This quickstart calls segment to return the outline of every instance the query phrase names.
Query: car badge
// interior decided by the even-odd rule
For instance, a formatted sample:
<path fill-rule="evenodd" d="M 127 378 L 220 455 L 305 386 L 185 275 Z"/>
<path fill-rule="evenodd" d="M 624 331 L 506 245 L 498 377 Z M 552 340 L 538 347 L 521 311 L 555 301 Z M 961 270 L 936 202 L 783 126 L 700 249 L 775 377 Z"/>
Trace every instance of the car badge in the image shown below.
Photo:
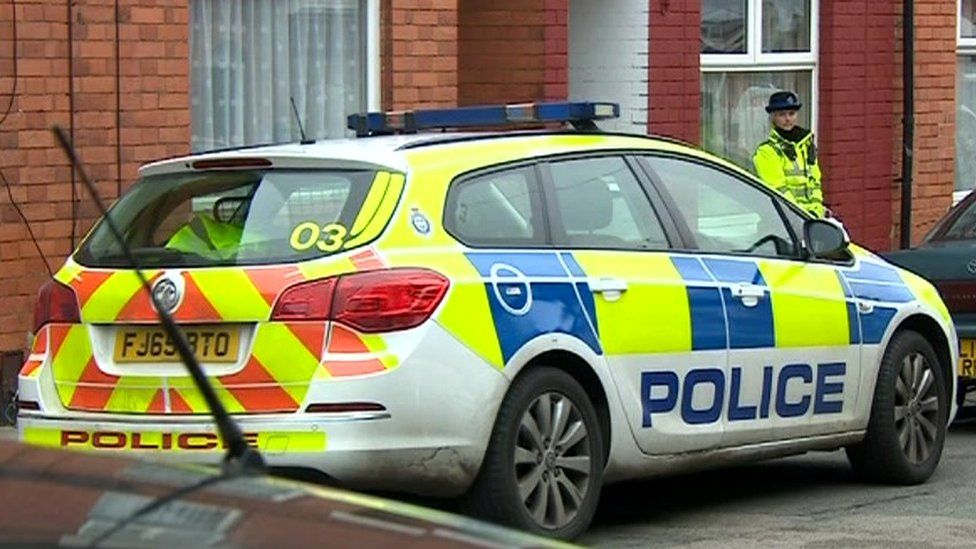
<path fill-rule="evenodd" d="M 517 268 L 509 264 L 499 262 L 491 265 L 489 282 L 498 305 L 510 314 L 516 316 L 523 316 L 529 313 L 533 305 L 533 296 L 531 282 L 526 274 Z"/>
<path fill-rule="evenodd" d="M 175 279 L 168 277 L 163 277 L 154 286 L 152 290 L 152 294 L 156 303 L 168 313 L 172 313 L 179 305 L 182 299 L 182 292 L 180 287 Z"/>
<path fill-rule="evenodd" d="M 972 258 L 966 266 L 968 273 L 976 275 L 976 258 Z"/>
<path fill-rule="evenodd" d="M 412 208 L 412 212 L 410 216 L 410 221 L 415 231 L 419 234 L 425 236 L 429 235 L 431 231 L 431 226 L 427 217 L 416 208 Z"/>

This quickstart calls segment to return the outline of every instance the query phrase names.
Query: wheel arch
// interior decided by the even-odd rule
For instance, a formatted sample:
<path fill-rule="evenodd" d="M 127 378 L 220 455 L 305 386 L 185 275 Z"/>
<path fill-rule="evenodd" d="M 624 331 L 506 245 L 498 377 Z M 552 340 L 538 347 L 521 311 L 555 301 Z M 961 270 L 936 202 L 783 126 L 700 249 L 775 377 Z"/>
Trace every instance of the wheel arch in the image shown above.
<path fill-rule="evenodd" d="M 916 313 L 905 318 L 898 324 L 892 335 L 902 331 L 914 331 L 918 333 L 931 343 L 936 354 L 946 387 L 946 396 L 951 407 L 955 401 L 955 389 L 956 385 L 955 370 L 955 364 L 952 357 L 952 345 L 941 325 L 933 318 L 924 314 Z M 950 413 L 950 422 L 952 417 Z"/>
<path fill-rule="evenodd" d="M 579 355 L 567 350 L 557 349 L 540 353 L 529 360 L 519 371 L 515 378 L 517 379 L 528 371 L 541 366 L 547 366 L 564 371 L 581 385 L 596 410 L 602 434 L 603 451 L 605 464 L 609 459 L 612 433 L 610 404 L 606 390 L 598 375 L 589 362 Z"/>

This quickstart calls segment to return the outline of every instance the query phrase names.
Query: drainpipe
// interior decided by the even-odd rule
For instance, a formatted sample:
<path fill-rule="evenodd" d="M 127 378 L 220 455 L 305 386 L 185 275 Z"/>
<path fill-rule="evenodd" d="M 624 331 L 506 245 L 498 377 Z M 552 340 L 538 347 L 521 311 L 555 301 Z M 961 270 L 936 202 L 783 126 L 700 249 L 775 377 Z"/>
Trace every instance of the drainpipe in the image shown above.
<path fill-rule="evenodd" d="M 914 7 L 914 0 L 903 0 L 903 140 L 901 186 L 900 248 L 905 249 L 911 247 L 913 148 L 914 140 Z"/>

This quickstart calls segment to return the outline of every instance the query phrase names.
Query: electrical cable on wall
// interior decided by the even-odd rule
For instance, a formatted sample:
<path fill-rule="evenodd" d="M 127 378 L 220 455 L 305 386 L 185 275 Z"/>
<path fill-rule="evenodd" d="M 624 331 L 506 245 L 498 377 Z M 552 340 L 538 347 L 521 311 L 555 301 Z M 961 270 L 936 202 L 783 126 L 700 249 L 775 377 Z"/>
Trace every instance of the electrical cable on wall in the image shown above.
<path fill-rule="evenodd" d="M 54 273 L 49 262 L 40 247 L 37 239 L 25 215 L 15 200 L 12 193 L 10 184 L 0 169 L 0 180 L 2 180 L 11 204 L 23 221 L 31 239 L 49 274 L 53 279 Z"/>
<path fill-rule="evenodd" d="M 17 93 L 18 79 L 18 53 L 17 49 L 18 41 L 17 27 L 16 0 L 11 0 L 10 4 L 12 12 L 12 50 L 11 57 L 13 68 L 12 67 L 13 75 L 12 73 L 13 80 L 11 90 L 6 108 L 2 116 L 0 116 L 0 128 L 4 124 L 11 110 L 14 99 Z"/>
<path fill-rule="evenodd" d="M 74 78 L 73 31 L 72 0 L 66 0 L 67 16 L 67 31 L 68 45 L 67 50 L 68 84 L 69 122 L 69 134 L 73 144 L 75 137 L 74 128 Z M 77 210 L 78 202 L 76 190 L 75 171 L 71 169 L 71 220 L 70 249 L 75 249 L 75 238 L 77 219 Z"/>
<path fill-rule="evenodd" d="M 120 11 L 119 0 L 116 0 L 114 13 L 115 23 L 115 51 L 116 117 L 116 163 L 117 167 L 116 180 L 116 197 L 120 197 L 122 193 L 122 160 L 121 137 L 121 74 L 120 70 L 121 60 L 120 47 L 121 49 L 120 36 L 120 19 L 119 15 Z"/>
<path fill-rule="evenodd" d="M 13 82 L 9 99 L 6 107 L 0 119 L 0 129 L 10 114 L 17 91 L 19 58 L 18 49 L 17 9 L 16 0 L 10 0 L 12 33 L 12 51 L 11 55 L 12 63 Z M 23 222 L 33 243 L 49 274 L 53 277 L 53 271 L 48 260 L 44 254 L 26 216 L 14 198 L 10 184 L 0 167 L 0 178 L 5 188 L 9 201 Z"/>

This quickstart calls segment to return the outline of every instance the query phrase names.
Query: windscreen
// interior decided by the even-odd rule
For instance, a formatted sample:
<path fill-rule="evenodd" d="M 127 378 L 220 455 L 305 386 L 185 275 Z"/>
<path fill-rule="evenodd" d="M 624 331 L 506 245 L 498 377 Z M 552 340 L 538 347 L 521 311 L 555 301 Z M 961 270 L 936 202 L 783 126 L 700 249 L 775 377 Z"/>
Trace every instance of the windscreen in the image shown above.
<path fill-rule="evenodd" d="M 970 201 L 968 205 L 963 206 L 965 209 L 956 216 L 947 227 L 943 227 L 941 223 L 931 231 L 930 236 L 927 240 L 938 241 L 969 240 L 976 239 L 976 201 Z"/>
<path fill-rule="evenodd" d="M 111 208 L 108 214 L 120 230 L 129 247 L 142 265 L 158 267 L 207 266 L 287 263 L 322 257 L 342 250 L 377 174 L 371 170 L 243 170 L 224 172 L 194 172 L 157 175 L 143 178 Z M 79 264 L 95 267 L 124 267 L 128 264 L 106 221 L 101 220 L 74 256 Z"/>

